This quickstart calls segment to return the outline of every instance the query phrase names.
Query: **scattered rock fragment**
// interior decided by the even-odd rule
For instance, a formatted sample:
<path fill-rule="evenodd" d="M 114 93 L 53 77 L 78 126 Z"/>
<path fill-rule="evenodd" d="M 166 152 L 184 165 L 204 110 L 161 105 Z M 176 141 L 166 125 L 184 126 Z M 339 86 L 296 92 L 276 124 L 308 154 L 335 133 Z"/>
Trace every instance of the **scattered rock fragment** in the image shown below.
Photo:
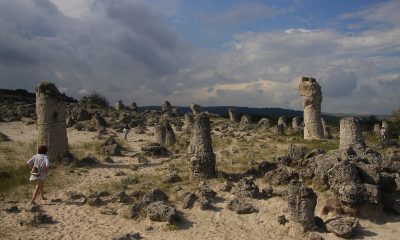
<path fill-rule="evenodd" d="M 240 198 L 235 198 L 237 199 L 230 200 L 227 204 L 227 208 L 237 213 L 238 214 L 249 214 L 255 212 L 257 212 L 257 209 L 251 204 L 245 201 L 244 199 Z"/>
<path fill-rule="evenodd" d="M 336 236 L 344 238 L 349 238 L 353 236 L 355 232 L 359 227 L 359 220 L 353 217 L 335 217 L 337 218 L 330 219 L 326 221 L 326 227 L 327 231 L 328 231 L 335 234 Z"/>

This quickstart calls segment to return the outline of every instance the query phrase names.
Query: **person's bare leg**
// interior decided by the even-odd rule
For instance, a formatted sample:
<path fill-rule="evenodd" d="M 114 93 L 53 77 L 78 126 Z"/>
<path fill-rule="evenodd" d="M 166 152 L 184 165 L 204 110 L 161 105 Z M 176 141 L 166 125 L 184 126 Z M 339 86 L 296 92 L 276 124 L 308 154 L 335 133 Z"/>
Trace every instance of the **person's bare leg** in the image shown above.
<path fill-rule="evenodd" d="M 36 186 L 34 191 L 33 194 L 31 202 L 31 204 L 36 204 L 35 200 L 38 194 L 39 194 L 40 188 L 40 184 L 39 182 Z"/>
<path fill-rule="evenodd" d="M 40 184 L 40 189 L 41 199 L 43 200 L 47 200 L 47 199 L 44 195 L 44 181 L 41 181 Z"/>

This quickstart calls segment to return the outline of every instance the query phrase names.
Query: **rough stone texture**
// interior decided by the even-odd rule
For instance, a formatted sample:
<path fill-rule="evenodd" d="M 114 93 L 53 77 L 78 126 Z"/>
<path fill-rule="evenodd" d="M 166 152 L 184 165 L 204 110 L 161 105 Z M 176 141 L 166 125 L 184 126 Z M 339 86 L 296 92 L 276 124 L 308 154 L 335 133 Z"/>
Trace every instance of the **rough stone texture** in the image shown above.
<path fill-rule="evenodd" d="M 142 239 L 142 238 L 139 233 L 127 233 L 129 234 L 124 234 L 119 236 L 113 237 L 113 239 L 111 240 L 138 240 Z"/>
<path fill-rule="evenodd" d="M 185 193 L 184 197 L 182 199 L 182 208 L 185 209 L 191 209 L 196 201 L 198 197 L 193 193 L 189 192 L 187 193 Z"/>
<path fill-rule="evenodd" d="M 184 116 L 184 129 L 186 130 L 190 130 L 192 127 L 194 123 L 193 115 L 190 113 L 185 113 Z"/>
<path fill-rule="evenodd" d="M 164 101 L 163 103 L 162 101 L 161 107 L 161 111 L 164 113 L 172 113 L 172 106 L 170 102 L 168 101 Z"/>
<path fill-rule="evenodd" d="M 360 148 L 365 149 L 366 145 L 357 119 L 353 117 L 348 117 L 340 120 L 340 138 L 339 149 L 347 149 L 351 147 L 354 148 Z"/>
<path fill-rule="evenodd" d="M 164 147 L 157 143 L 151 143 L 147 145 L 141 148 L 141 149 L 144 153 L 146 156 L 157 157 L 167 156 L 170 154 L 168 150 Z"/>
<path fill-rule="evenodd" d="M 326 123 L 325 119 L 321 118 L 322 128 L 323 126 L 324 137 L 328 139 L 331 139 L 332 138 L 331 129 Z"/>
<path fill-rule="evenodd" d="M 265 178 L 270 184 L 275 185 L 283 185 L 288 184 L 290 180 L 294 178 L 294 174 L 293 173 L 288 167 L 282 166 L 272 171 L 270 171 L 265 174 Z"/>
<path fill-rule="evenodd" d="M 288 149 L 288 155 L 292 161 L 300 161 L 304 159 L 307 149 L 308 148 L 298 146 L 294 144 L 291 144 Z"/>
<path fill-rule="evenodd" d="M 298 90 L 300 95 L 304 97 L 304 103 L 303 101 L 304 109 L 304 139 L 324 139 L 324 134 L 323 129 L 321 121 L 321 106 L 322 98 L 321 87 L 314 78 L 308 77 L 303 77 Z"/>
<path fill-rule="evenodd" d="M 237 186 L 235 189 L 235 194 L 240 197 L 249 197 L 254 198 L 258 196 L 259 194 L 259 189 L 257 185 L 254 182 L 252 177 L 242 178 L 237 184 Z"/>
<path fill-rule="evenodd" d="M 181 180 L 180 176 L 176 173 L 169 173 L 165 175 L 164 175 L 161 180 L 164 183 L 175 183 L 181 181 Z"/>
<path fill-rule="evenodd" d="M 286 117 L 284 116 L 280 116 L 278 119 L 278 125 L 282 124 L 284 127 L 285 130 L 287 128 Z"/>
<path fill-rule="evenodd" d="M 92 114 L 89 112 L 84 108 L 80 106 L 76 106 L 70 110 L 69 115 L 70 116 L 72 120 L 77 121 L 81 121 L 90 120 L 92 118 Z"/>
<path fill-rule="evenodd" d="M 115 105 L 115 109 L 119 111 L 119 110 L 123 110 L 125 107 L 125 106 L 122 101 L 123 100 L 118 100 L 116 104 Z"/>
<path fill-rule="evenodd" d="M 111 156 L 120 155 L 121 153 L 121 147 L 115 139 L 111 136 L 109 136 L 104 142 L 101 146 L 101 154 L 104 155 Z"/>
<path fill-rule="evenodd" d="M 229 117 L 231 122 L 236 123 L 238 120 L 236 113 L 236 110 L 232 108 L 229 108 L 228 111 Z"/>
<path fill-rule="evenodd" d="M 302 126 L 301 119 L 300 117 L 294 117 L 292 120 L 292 127 L 295 131 L 299 130 Z"/>
<path fill-rule="evenodd" d="M 168 196 L 161 190 L 157 188 L 153 188 L 155 189 L 152 189 L 147 193 L 144 195 L 142 201 L 144 205 L 147 205 L 151 203 L 160 201 L 164 202 L 168 200 Z"/>
<path fill-rule="evenodd" d="M 157 125 L 154 127 L 154 131 L 155 141 L 162 146 L 166 147 L 174 145 L 176 142 L 176 140 L 174 132 L 169 122 L 164 122 L 164 123 Z"/>
<path fill-rule="evenodd" d="M 64 100 L 57 88 L 53 83 L 42 82 L 36 85 L 36 107 L 37 119 L 38 139 L 37 146 L 44 145 L 49 149 L 47 154 L 51 162 L 52 161 L 59 161 L 69 152 L 66 125 L 66 108 Z"/>
<path fill-rule="evenodd" d="M 145 212 L 149 219 L 153 221 L 171 222 L 177 219 L 177 215 L 176 212 L 174 208 L 161 201 L 151 203 L 145 208 Z"/>
<path fill-rule="evenodd" d="M 192 156 L 190 160 L 189 166 L 191 170 L 191 175 L 189 176 L 193 179 L 200 178 L 198 179 L 206 178 L 210 178 L 215 177 L 216 173 L 215 165 L 216 165 L 215 155 L 212 148 L 212 143 L 210 131 L 210 121 L 208 116 L 204 114 L 195 115 L 195 119 L 191 137 L 190 144 L 188 149 L 188 153 Z"/>
<path fill-rule="evenodd" d="M 259 120 L 258 125 L 261 126 L 266 127 L 266 128 L 270 127 L 271 124 L 269 119 L 265 118 L 263 118 Z"/>
<path fill-rule="evenodd" d="M 194 116 L 199 114 L 203 112 L 203 107 L 199 105 L 195 104 L 192 103 L 191 105 L 191 109 Z"/>
<path fill-rule="evenodd" d="M 337 164 L 328 171 L 328 184 L 330 185 L 330 189 L 336 194 L 341 201 L 347 204 L 356 204 L 361 203 L 365 201 L 367 197 L 366 189 L 362 183 L 358 172 L 356 166 L 351 162 L 347 160 L 343 160 Z"/>
<path fill-rule="evenodd" d="M 326 221 L 326 227 L 327 231 L 335 234 L 336 236 L 344 238 L 348 238 L 352 237 L 354 233 L 357 229 L 359 226 L 359 220 L 353 217 L 335 217 L 337 218 L 330 219 Z"/>
<path fill-rule="evenodd" d="M 308 231 L 312 229 L 315 225 L 315 218 L 314 214 L 315 208 L 317 201 L 317 196 L 312 189 L 308 188 L 298 181 L 293 180 L 288 187 L 288 205 L 290 216 L 290 218 L 293 222 L 298 223 L 302 231 Z"/>
<path fill-rule="evenodd" d="M 238 214 L 249 214 L 255 212 L 257 212 L 257 209 L 251 204 L 245 201 L 244 199 L 240 198 L 239 199 L 235 199 L 231 200 L 227 203 L 227 208 L 232 211 L 236 212 Z"/>
<path fill-rule="evenodd" d="M 276 128 L 276 134 L 280 135 L 284 135 L 285 133 L 285 128 L 283 124 L 278 124 Z"/>
<path fill-rule="evenodd" d="M 250 116 L 245 114 L 245 115 L 242 116 L 240 121 L 240 125 L 247 125 L 252 123 L 251 117 Z"/>

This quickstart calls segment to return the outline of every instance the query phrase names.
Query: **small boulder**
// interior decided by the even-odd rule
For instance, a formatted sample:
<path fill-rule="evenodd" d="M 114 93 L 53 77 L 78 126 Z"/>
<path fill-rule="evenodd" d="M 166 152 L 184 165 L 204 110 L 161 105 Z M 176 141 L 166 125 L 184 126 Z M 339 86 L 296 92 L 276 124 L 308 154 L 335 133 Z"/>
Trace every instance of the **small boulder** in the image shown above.
<path fill-rule="evenodd" d="M 337 218 L 330 219 L 326 221 L 326 227 L 327 231 L 335 234 L 336 236 L 344 238 L 348 238 L 354 235 L 355 231 L 359 228 L 359 220 L 353 217 L 335 217 Z"/>
<path fill-rule="evenodd" d="M 237 199 L 230 200 L 227 204 L 227 208 L 232 211 L 236 212 L 238 214 L 249 214 L 255 212 L 257 212 L 257 209 L 251 204 L 245 201 L 244 199 L 240 198 L 235 198 Z"/>
<path fill-rule="evenodd" d="M 161 201 L 156 201 L 158 202 L 153 202 L 148 205 L 145 209 L 145 212 L 149 219 L 153 221 L 167 222 L 171 222 L 177 219 L 177 216 L 176 212 L 174 208 Z"/>

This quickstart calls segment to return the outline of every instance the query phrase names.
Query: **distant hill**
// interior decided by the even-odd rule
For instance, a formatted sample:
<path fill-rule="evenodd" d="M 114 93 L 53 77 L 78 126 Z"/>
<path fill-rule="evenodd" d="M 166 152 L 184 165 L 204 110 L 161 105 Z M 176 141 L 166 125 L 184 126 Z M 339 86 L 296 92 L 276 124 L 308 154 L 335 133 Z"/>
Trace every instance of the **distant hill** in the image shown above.
<path fill-rule="evenodd" d="M 34 103 L 35 101 L 35 97 L 36 97 L 35 93 L 28 92 L 27 90 L 23 89 L 17 89 L 13 90 L 7 89 L 0 89 L 0 100 L 3 101 L 13 101 L 30 103 Z M 77 102 L 77 100 L 62 93 L 61 95 L 64 97 L 66 102 L 71 102 L 69 103 Z"/>

